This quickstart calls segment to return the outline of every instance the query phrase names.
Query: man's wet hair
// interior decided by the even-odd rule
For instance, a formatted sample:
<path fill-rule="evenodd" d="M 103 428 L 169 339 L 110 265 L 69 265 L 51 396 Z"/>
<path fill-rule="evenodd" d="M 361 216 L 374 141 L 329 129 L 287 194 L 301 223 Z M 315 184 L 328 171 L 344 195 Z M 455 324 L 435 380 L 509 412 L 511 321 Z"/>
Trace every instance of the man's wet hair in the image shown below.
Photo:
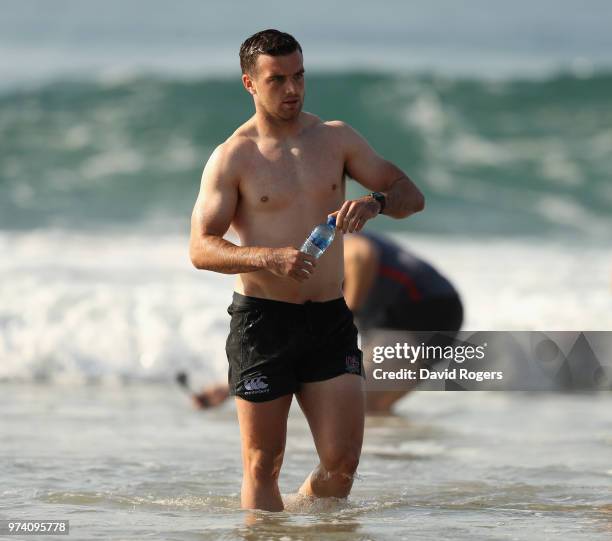
<path fill-rule="evenodd" d="M 261 54 L 273 56 L 280 56 L 290 54 L 298 50 L 302 53 L 302 48 L 295 38 L 289 34 L 273 29 L 268 29 L 256 33 L 245 40 L 241 46 L 239 55 L 242 72 L 251 75 L 255 74 L 255 70 L 257 58 Z"/>

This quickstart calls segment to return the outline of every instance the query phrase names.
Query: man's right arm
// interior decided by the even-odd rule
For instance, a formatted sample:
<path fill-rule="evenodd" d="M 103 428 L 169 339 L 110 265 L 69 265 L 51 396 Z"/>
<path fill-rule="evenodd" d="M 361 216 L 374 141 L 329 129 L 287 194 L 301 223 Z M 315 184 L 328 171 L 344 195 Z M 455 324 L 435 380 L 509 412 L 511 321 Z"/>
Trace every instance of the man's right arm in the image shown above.
<path fill-rule="evenodd" d="M 226 142 L 218 146 L 212 154 L 204 168 L 200 189 L 193 211 L 191 221 L 190 254 L 191 261 L 196 268 L 228 274 L 246 273 L 266 269 L 280 276 L 287 276 L 299 281 L 307 279 L 316 263 L 313 257 L 303 253 L 294 248 L 242 247 L 223 239 L 235 215 L 238 199 L 239 176 L 235 153 L 236 149 Z M 312 266 L 308 268 L 308 261 Z"/>

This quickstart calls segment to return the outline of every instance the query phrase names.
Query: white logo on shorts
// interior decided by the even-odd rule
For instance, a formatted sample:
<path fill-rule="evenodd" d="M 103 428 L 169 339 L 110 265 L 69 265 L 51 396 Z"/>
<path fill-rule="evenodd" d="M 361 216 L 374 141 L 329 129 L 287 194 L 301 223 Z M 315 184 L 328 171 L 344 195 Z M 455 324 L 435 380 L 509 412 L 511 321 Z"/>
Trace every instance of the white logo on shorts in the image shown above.
<path fill-rule="evenodd" d="M 244 386 L 245 390 L 253 392 L 262 392 L 268 389 L 269 385 L 263 380 L 268 378 L 265 376 L 258 376 L 260 377 L 250 379 L 245 381 Z"/>

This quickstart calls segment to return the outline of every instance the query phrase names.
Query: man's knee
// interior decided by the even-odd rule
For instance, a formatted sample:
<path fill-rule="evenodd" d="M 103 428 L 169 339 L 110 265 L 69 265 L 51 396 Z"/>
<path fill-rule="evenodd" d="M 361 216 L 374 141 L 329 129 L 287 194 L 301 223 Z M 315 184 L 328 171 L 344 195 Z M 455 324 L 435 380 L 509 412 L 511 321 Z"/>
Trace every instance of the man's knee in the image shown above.
<path fill-rule="evenodd" d="M 346 449 L 344 450 L 333 450 L 327 453 L 323 453 L 321 460 L 321 464 L 326 473 L 337 477 L 341 480 L 344 479 L 348 482 L 352 480 L 359 464 L 359 451 L 355 449 Z"/>
<path fill-rule="evenodd" d="M 283 459 L 284 449 L 250 449 L 246 451 L 245 462 L 245 474 L 248 474 L 253 481 L 265 483 L 277 481 L 280 474 Z"/>

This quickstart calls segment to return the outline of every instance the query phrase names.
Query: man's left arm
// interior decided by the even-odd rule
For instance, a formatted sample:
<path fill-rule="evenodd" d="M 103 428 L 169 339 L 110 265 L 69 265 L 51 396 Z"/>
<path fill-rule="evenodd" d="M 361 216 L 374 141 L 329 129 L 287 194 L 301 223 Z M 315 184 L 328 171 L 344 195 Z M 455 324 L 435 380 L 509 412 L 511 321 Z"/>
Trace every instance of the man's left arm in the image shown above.
<path fill-rule="evenodd" d="M 373 191 L 382 193 L 385 199 L 384 206 L 382 213 L 393 218 L 402 219 L 422 210 L 424 206 L 424 196 L 404 171 L 379 155 L 358 132 L 344 122 L 336 121 L 329 123 L 333 128 L 339 130 L 339 135 L 345 156 L 345 169 L 350 176 L 365 187 Z M 369 195 L 357 199 L 345 201 L 341 208 L 332 214 L 336 216 L 336 227 L 346 232 L 359 231 L 368 220 L 378 215 L 383 205 L 373 197 Z"/>

